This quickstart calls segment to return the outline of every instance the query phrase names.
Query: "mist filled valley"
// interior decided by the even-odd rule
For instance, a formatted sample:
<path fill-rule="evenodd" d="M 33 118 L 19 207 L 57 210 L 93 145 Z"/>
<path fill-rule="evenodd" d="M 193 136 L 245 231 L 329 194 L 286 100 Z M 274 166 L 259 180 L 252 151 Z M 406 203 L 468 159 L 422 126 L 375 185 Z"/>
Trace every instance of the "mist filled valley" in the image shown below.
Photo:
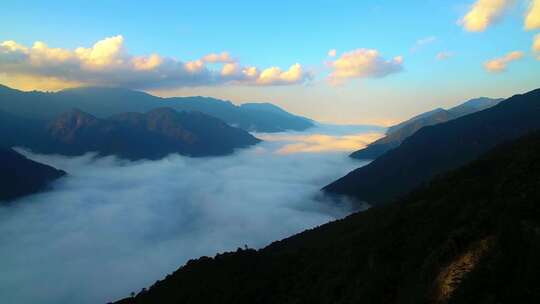
<path fill-rule="evenodd" d="M 352 1 L 216 1 L 162 0 L 133 2 L 117 1 L 2 1 L 0 12 L 0 304 L 467 304 L 540 303 L 540 59 L 540 0 Z"/>
<path fill-rule="evenodd" d="M 325 185 L 366 162 L 346 157 L 349 151 L 378 136 L 384 129 L 377 127 L 323 125 L 303 132 L 290 132 L 254 135 L 265 140 L 251 148 L 237 151 L 231 156 L 191 158 L 173 154 L 156 161 L 130 161 L 111 156 L 98 158 L 93 152 L 77 157 L 36 154 L 24 149 L 17 150 L 31 159 L 68 172 L 66 176 L 54 182 L 51 191 L 22 198 L 0 207 L 0 265 L 3 270 L 0 279 L 0 293 L 8 303 L 104 303 L 137 292 L 164 276 L 189 259 L 234 250 L 239 247 L 260 248 L 274 241 L 347 215 L 353 210 L 349 201 L 330 201 L 318 191 Z M 30 292 L 23 286 L 40 286 Z"/>

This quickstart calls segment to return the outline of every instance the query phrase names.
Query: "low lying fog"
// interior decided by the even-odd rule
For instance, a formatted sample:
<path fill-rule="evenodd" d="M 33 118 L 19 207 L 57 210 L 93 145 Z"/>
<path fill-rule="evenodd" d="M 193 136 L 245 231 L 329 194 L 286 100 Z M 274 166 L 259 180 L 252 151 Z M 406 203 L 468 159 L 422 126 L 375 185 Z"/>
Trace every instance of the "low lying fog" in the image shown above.
<path fill-rule="evenodd" d="M 3 303 L 104 303 L 122 298 L 147 286 L 175 270 L 189 259 L 243 247 L 260 248 L 274 241 L 343 216 L 350 212 L 348 203 L 337 205 L 322 198 L 318 189 L 364 163 L 347 158 L 347 154 L 365 141 L 371 140 L 380 129 L 364 127 L 326 127 L 317 127 L 308 133 L 298 132 L 274 134 L 258 134 L 265 142 L 227 157 L 191 158 L 173 155 L 158 161 L 129 162 L 112 157 L 96 158 L 90 154 L 80 157 L 69 157 L 33 154 L 29 151 L 19 150 L 30 158 L 67 171 L 69 176 L 56 182 L 52 191 L 27 197 L 0 208 L 0 291 Z"/>

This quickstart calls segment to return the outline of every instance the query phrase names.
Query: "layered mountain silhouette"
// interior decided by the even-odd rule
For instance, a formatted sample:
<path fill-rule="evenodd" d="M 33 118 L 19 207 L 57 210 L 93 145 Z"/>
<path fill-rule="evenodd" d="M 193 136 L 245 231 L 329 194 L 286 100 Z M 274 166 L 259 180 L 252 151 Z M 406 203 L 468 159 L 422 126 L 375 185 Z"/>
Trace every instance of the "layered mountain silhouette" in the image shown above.
<path fill-rule="evenodd" d="M 466 166 L 439 177 L 394 204 L 370 209 L 274 243 L 262 250 L 240 249 L 234 252 L 192 260 L 170 275 L 134 296 L 117 302 L 121 304 L 161 303 L 165 304 L 196 303 L 212 304 L 273 303 L 401 303 L 540 303 L 539 276 L 540 258 L 540 132 L 510 143 L 501 145 Z M 508 115 L 516 115 L 517 107 L 526 106 L 525 99 L 538 95 L 537 91 L 509 100 Z M 495 118 L 497 111 L 482 114 Z"/>
<path fill-rule="evenodd" d="M 39 192 L 46 189 L 51 182 L 65 175 L 65 172 L 54 168 L 28 159 L 14 150 L 10 149 L 0 148 L 0 202 L 12 200 L 23 196 Z"/>
<path fill-rule="evenodd" d="M 250 146 L 261 141 L 241 129 L 232 127 L 218 119 L 199 112 L 178 112 L 169 108 L 159 108 L 143 114 L 139 113 L 128 113 L 118 114 L 105 119 L 99 118 L 77 109 L 71 110 L 44 124 L 29 119 L 18 119 L 8 115 L 9 119 L 5 120 L 4 125 L 0 124 L 0 133 L 6 134 L 4 146 L 24 146 L 41 153 L 53 153 L 65 155 L 79 155 L 89 152 L 97 152 L 101 155 L 115 155 L 132 160 L 141 159 L 158 159 L 172 153 L 177 153 L 190 156 L 209 156 L 230 154 L 236 149 Z M 7 125 L 9 120 L 12 126 Z"/>
<path fill-rule="evenodd" d="M 248 103 L 237 106 L 228 101 L 205 97 L 183 97 L 161 98 L 142 92 L 119 88 L 105 88 L 91 87 L 68 89 L 54 93 L 40 92 L 36 91 L 26 92 L 16 90 L 0 85 L 0 111 L 24 118 L 36 120 L 47 121 L 55 118 L 59 115 L 74 108 L 81 110 L 99 118 L 106 118 L 110 116 L 127 112 L 145 113 L 158 108 L 166 107 L 171 108 L 179 112 L 186 111 L 198 111 L 215 117 L 231 125 L 248 131 L 267 132 L 278 132 L 288 130 L 304 130 L 315 125 L 310 119 L 291 114 L 276 106 L 268 103 Z"/>
<path fill-rule="evenodd" d="M 375 159 L 386 152 L 397 147 L 407 138 L 423 127 L 437 124 L 461 117 L 494 106 L 499 103 L 503 99 L 495 99 L 483 97 L 472 99 L 457 106 L 447 110 L 440 108 L 418 115 L 408 120 L 389 128 L 384 137 L 370 144 L 366 147 L 360 150 L 354 152 L 349 156 L 359 159 Z"/>
<path fill-rule="evenodd" d="M 540 128 L 540 88 L 522 95 L 516 95 L 501 102 L 496 106 L 440 124 L 424 127 L 405 140 L 400 146 L 387 152 L 369 164 L 353 171 L 347 175 L 327 186 L 323 190 L 329 193 L 343 194 L 374 205 L 390 201 L 401 195 L 406 193 L 437 175 L 458 167 L 476 158 L 496 145 L 517 138 Z"/>

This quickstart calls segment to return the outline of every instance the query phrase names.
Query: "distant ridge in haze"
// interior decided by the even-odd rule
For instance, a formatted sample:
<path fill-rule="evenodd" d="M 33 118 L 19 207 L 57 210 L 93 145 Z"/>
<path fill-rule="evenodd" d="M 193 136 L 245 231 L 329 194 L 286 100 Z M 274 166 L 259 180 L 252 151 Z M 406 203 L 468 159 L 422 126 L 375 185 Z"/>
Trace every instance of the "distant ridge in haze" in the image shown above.
<path fill-rule="evenodd" d="M 391 127 L 386 131 L 386 136 L 370 144 L 366 147 L 360 150 L 353 152 L 350 156 L 357 159 L 375 159 L 386 152 L 397 147 L 407 138 L 423 127 L 433 125 L 455 119 L 494 106 L 499 103 L 503 99 L 495 99 L 482 97 L 480 98 L 472 99 L 457 106 L 447 110 L 440 108 L 418 115 L 408 120 Z"/>
<path fill-rule="evenodd" d="M 99 118 L 77 109 L 73 109 L 46 123 L 41 124 L 30 120 L 11 118 L 13 127 L 6 125 L 0 128 L 0 133 L 10 140 L 3 146 L 24 146 L 41 153 L 53 153 L 65 155 L 79 155 L 89 152 L 97 152 L 101 155 L 116 155 L 120 157 L 134 160 L 141 159 L 158 159 L 172 153 L 177 153 L 190 156 L 210 156 L 230 154 L 236 149 L 251 146 L 261 141 L 244 130 L 230 126 L 218 119 L 199 112 L 178 112 L 169 108 L 159 108 L 144 114 L 138 113 L 124 113 L 115 115 L 105 119 Z"/>
<path fill-rule="evenodd" d="M 65 172 L 54 168 L 28 159 L 14 150 L 0 147 L 0 202 L 11 200 L 27 195 L 39 192 L 46 189 L 49 183 L 65 175 Z"/>
<path fill-rule="evenodd" d="M 52 119 L 65 112 L 75 108 L 100 118 L 105 118 L 110 116 L 127 112 L 145 113 L 158 108 L 168 107 L 178 111 L 198 111 L 218 118 L 229 124 L 248 131 L 265 132 L 278 132 L 288 130 L 295 130 L 300 131 L 314 126 L 314 122 L 309 119 L 289 113 L 274 105 L 266 103 L 248 103 L 237 106 L 228 101 L 205 97 L 181 97 L 161 98 L 143 92 L 120 88 L 110 88 L 86 87 L 63 90 L 55 93 L 37 92 L 38 91 L 26 92 L 13 89 L 0 85 L 0 111 L 6 112 L 19 117 L 44 121 Z"/>
<path fill-rule="evenodd" d="M 440 124 L 424 127 L 409 137 L 398 147 L 387 152 L 369 164 L 355 170 L 324 188 L 326 192 L 350 196 L 374 205 L 390 201 L 408 192 L 437 175 L 458 167 L 474 159 L 496 145 L 517 138 L 540 128 L 540 88 L 533 91 L 506 99 L 493 107 Z"/>

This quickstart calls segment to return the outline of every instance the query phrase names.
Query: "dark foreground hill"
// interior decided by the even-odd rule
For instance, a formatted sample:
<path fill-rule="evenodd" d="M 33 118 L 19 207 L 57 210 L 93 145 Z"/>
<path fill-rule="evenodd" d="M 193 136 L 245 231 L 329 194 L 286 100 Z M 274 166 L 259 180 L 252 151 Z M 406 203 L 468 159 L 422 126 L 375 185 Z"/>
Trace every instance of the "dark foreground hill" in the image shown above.
<path fill-rule="evenodd" d="M 360 150 L 353 152 L 350 156 L 357 159 L 375 159 L 388 151 L 397 147 L 407 138 L 423 127 L 437 124 L 445 122 L 492 107 L 499 103 L 503 99 L 495 99 L 482 97 L 469 100 L 457 106 L 447 110 L 440 108 L 418 115 L 408 120 L 389 128 L 386 133 L 385 137 L 379 139 Z"/>
<path fill-rule="evenodd" d="M 117 303 L 159 303 L 163 304 L 200 303 L 208 304 L 247 303 L 269 304 L 392 303 L 540 303 L 540 297 L 540 201 L 540 132 L 512 143 L 499 146 L 472 163 L 438 178 L 394 204 L 370 209 L 274 243 L 260 251 L 244 250 L 193 260 L 147 290 Z"/>
<path fill-rule="evenodd" d="M 0 123 L 0 134 L 7 134 L 10 141 L 6 145 L 27 147 L 37 152 L 44 153 L 53 153 L 65 155 L 79 155 L 89 152 L 97 152 L 101 155 L 116 155 L 120 157 L 134 160 L 141 159 L 158 159 L 172 153 L 177 153 L 190 156 L 209 156 L 231 154 L 235 149 L 251 146 L 260 141 L 244 130 L 230 126 L 218 119 L 199 112 L 177 112 L 168 108 L 160 108 L 144 114 L 138 113 L 126 113 L 115 115 L 106 119 L 101 119 L 79 110 L 72 110 L 65 113 L 45 124 L 41 125 L 35 121 L 11 119 L 13 127 L 8 128 Z"/>
<path fill-rule="evenodd" d="M 65 175 L 65 172 L 54 168 L 28 159 L 15 151 L 10 149 L 0 148 L 0 201 L 8 201 L 26 195 L 35 193 L 46 189 L 51 182 Z"/>
<path fill-rule="evenodd" d="M 540 88 L 522 95 L 516 95 L 503 101 L 494 107 L 443 123 L 432 126 L 424 127 L 408 138 L 398 147 L 389 151 L 366 166 L 359 168 L 324 188 L 325 192 L 347 195 L 372 204 L 384 203 L 410 191 L 436 175 L 458 167 L 476 158 L 498 144 L 515 139 L 532 131 L 540 129 Z"/>
<path fill-rule="evenodd" d="M 286 130 L 304 130 L 314 125 L 312 121 L 306 118 L 291 114 L 276 106 L 268 103 L 250 103 L 237 106 L 228 101 L 205 97 L 183 97 L 161 98 L 142 92 L 119 88 L 95 88 L 95 87 L 68 89 L 54 93 L 38 92 L 39 91 L 27 92 L 16 90 L 0 85 L 0 111 L 6 112 L 19 117 L 35 120 L 48 121 L 67 111 L 76 108 L 99 118 L 106 118 L 110 116 L 127 112 L 133 112 L 144 113 L 159 108 L 166 107 L 171 108 L 179 112 L 184 111 L 197 111 L 213 116 L 229 124 L 248 131 L 267 132 L 278 132 Z"/>

